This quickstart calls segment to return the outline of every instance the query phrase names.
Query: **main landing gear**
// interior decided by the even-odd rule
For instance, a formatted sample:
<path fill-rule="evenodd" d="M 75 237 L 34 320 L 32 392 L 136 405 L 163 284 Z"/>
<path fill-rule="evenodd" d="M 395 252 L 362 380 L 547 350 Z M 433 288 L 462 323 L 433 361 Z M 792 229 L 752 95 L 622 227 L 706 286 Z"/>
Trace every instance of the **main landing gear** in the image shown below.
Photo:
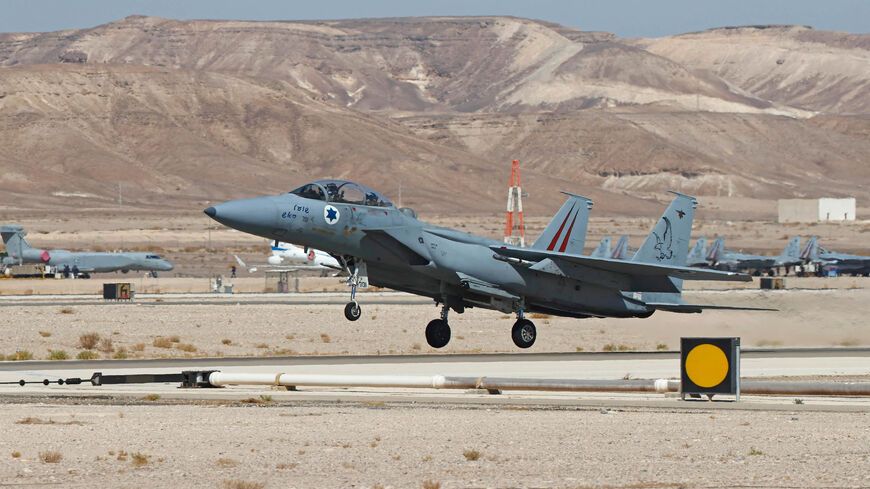
<path fill-rule="evenodd" d="M 441 318 L 431 320 L 426 327 L 425 332 L 427 343 L 433 348 L 443 348 L 449 343 L 451 336 L 451 330 L 448 321 L 448 314 L 450 307 L 445 304 L 442 307 Z M 511 336 L 514 343 L 517 347 L 524 349 L 530 348 L 535 342 L 536 338 L 536 328 L 533 322 L 523 317 L 523 313 L 521 310 L 517 312 L 518 318 L 512 327 Z M 348 309 L 351 305 L 352 304 L 348 304 Z"/>
<path fill-rule="evenodd" d="M 523 317 L 523 313 L 521 310 L 517 312 L 518 318 L 512 327 L 511 336 L 515 345 L 520 348 L 526 349 L 532 346 L 536 339 L 536 328 L 533 322 Z"/>
<path fill-rule="evenodd" d="M 442 348 L 448 344 L 451 337 L 451 331 L 447 319 L 448 318 L 449 306 L 445 304 L 442 307 L 441 318 L 430 321 L 427 326 L 425 332 L 427 343 L 434 348 Z"/>

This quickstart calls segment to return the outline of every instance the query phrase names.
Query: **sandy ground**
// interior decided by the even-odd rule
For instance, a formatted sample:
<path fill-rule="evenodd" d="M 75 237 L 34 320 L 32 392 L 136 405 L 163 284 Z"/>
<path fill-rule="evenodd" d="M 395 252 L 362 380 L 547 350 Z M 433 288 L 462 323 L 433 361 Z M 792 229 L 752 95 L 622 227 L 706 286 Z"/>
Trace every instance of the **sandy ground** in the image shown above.
<path fill-rule="evenodd" d="M 867 412 L 804 412 L 798 407 L 775 411 L 663 408 L 550 408 L 519 405 L 413 404 L 376 401 L 322 402 L 284 400 L 251 405 L 232 401 L 204 401 L 185 404 L 159 399 L 155 402 L 96 397 L 70 398 L 62 396 L 38 398 L 0 397 L 0 485 L 83 487 L 197 487 L 218 488 L 303 487 L 566 487 L 870 487 L 870 419 Z M 209 298 L 170 294 L 141 297 L 129 304 L 72 296 L 50 298 L 7 296 L 0 299 L 0 355 L 26 349 L 41 359 L 61 350 L 73 358 L 82 351 L 82 334 L 95 333 L 101 338 L 94 350 L 100 357 L 172 357 L 238 355 L 420 353 L 435 351 L 426 346 L 422 328 L 439 310 L 412 297 L 390 294 L 386 299 L 409 302 L 383 305 L 384 296 L 362 295 L 363 317 L 353 324 L 343 318 L 341 304 L 287 304 L 292 296 L 276 294 L 213 295 Z M 708 312 L 698 315 L 656 314 L 646 320 L 608 319 L 584 320 L 536 316 L 540 338 L 531 351 L 678 348 L 679 336 L 741 336 L 743 346 L 803 346 L 870 345 L 870 331 L 866 326 L 870 292 L 862 278 L 820 282 L 841 287 L 826 289 L 691 291 L 685 295 L 691 301 L 779 308 L 780 312 Z M 455 335 L 446 352 L 518 351 L 509 340 L 510 315 L 476 309 L 450 318 Z M 96 281 L 50 281 L 50 283 L 94 288 Z M 344 301 L 344 295 L 311 294 L 315 299 Z M 316 288 L 327 279 L 313 279 L 304 287 Z M 807 279 L 806 287 L 821 279 Z"/>
<path fill-rule="evenodd" d="M 721 411 L 548 409 L 544 408 L 393 405 L 373 402 L 368 404 L 243 406 L 238 403 L 204 403 L 192 406 L 4 404 L 0 427 L 6 435 L 0 438 L 0 485 L 84 487 L 206 487 L 210 488 L 293 487 L 571 487 L 867 487 L 870 483 L 870 420 L 867 413 L 832 413 Z M 40 460 L 48 452 L 58 452 L 62 458 L 53 464 Z M 34 424 L 35 419 L 52 424 Z"/>
<path fill-rule="evenodd" d="M 440 308 L 403 293 L 379 297 L 360 295 L 363 317 L 352 323 L 343 317 L 344 295 L 312 295 L 313 300 L 332 300 L 335 304 L 290 304 L 292 297 L 275 294 L 228 296 L 222 294 L 213 299 L 178 296 L 144 297 L 130 303 L 103 302 L 95 299 L 21 299 L 7 296 L 0 303 L 0 354 L 14 355 L 17 350 L 28 350 L 37 360 L 51 356 L 50 351 L 63 351 L 72 358 L 83 352 L 82 335 L 94 333 L 107 343 L 89 349 L 104 359 L 122 355 L 133 357 L 237 356 L 242 355 L 427 353 L 433 351 L 425 342 L 423 331 L 428 321 L 438 316 Z M 605 349 L 677 349 L 680 336 L 740 336 L 745 347 L 870 345 L 870 328 L 866 328 L 870 288 L 843 289 L 699 291 L 684 294 L 690 302 L 777 308 L 776 312 L 708 310 L 701 314 L 678 314 L 658 312 L 648 319 L 576 319 L 529 314 L 538 327 L 538 341 L 529 351 L 601 351 Z M 472 309 L 463 314 L 450 314 L 453 338 L 444 352 L 517 352 L 508 334 L 515 317 L 493 311 Z M 384 299 L 410 301 L 406 304 L 383 304 Z"/>

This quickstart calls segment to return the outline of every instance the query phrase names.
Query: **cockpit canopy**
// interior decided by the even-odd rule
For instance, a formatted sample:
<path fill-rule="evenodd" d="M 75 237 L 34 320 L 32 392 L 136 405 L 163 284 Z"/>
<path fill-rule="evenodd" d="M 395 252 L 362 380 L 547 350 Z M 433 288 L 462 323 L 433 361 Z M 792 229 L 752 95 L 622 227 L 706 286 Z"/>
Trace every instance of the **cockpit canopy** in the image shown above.
<path fill-rule="evenodd" d="M 301 197 L 311 199 L 339 203 L 383 207 L 392 207 L 393 205 L 390 201 L 378 193 L 366 187 L 352 182 L 341 180 L 322 180 L 304 185 L 290 192 Z"/>

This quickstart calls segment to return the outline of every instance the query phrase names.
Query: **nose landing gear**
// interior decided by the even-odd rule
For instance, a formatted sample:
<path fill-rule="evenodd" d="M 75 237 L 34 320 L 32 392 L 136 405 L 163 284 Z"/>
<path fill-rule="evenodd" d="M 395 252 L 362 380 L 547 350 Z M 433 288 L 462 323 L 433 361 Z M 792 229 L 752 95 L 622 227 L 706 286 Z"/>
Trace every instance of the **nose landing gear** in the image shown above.
<path fill-rule="evenodd" d="M 359 304 L 355 299 L 357 287 L 364 288 L 368 287 L 368 282 L 365 263 L 361 261 L 354 261 L 354 269 L 352 273 L 344 259 L 342 260 L 349 275 L 347 283 L 351 288 L 351 301 L 346 304 L 344 311 L 345 318 L 351 321 L 357 321 L 361 316 L 361 308 Z"/>

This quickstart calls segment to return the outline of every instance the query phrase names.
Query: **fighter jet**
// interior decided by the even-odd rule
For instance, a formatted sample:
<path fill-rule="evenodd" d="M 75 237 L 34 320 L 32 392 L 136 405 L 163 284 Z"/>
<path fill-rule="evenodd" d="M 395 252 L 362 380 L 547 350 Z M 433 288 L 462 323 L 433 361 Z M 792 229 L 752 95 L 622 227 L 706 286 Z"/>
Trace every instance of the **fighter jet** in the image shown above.
<path fill-rule="evenodd" d="M 0 233 L 5 244 L 8 257 L 3 258 L 2 263 L 5 272 L 10 266 L 28 263 L 39 263 L 62 268 L 66 266 L 77 270 L 86 276 L 90 273 L 110 272 L 119 270 L 126 273 L 132 270 L 141 270 L 150 271 L 154 276 L 159 271 L 171 271 L 174 267 L 170 262 L 153 253 L 131 252 L 74 252 L 66 250 L 49 250 L 34 248 L 24 239 L 25 233 L 22 226 L 16 225 L 0 226 Z"/>
<path fill-rule="evenodd" d="M 870 256 L 864 256 L 834 252 L 821 247 L 818 243 L 818 237 L 812 237 L 808 241 L 801 254 L 801 258 L 811 262 L 819 263 L 822 269 L 836 269 L 840 272 L 850 274 L 854 276 L 861 275 L 865 276 L 870 276 Z"/>
<path fill-rule="evenodd" d="M 270 239 L 288 240 L 330 252 L 349 273 L 350 301 L 345 307 L 345 317 L 352 321 L 360 318 L 362 309 L 356 299 L 356 289 L 372 284 L 432 298 L 442 308 L 440 317 L 429 322 L 425 329 L 426 343 L 435 348 L 446 347 L 451 337 L 448 312 L 463 313 L 467 308 L 479 307 L 517 314 L 510 334 L 517 347 L 530 348 L 536 340 L 536 327 L 524 314 L 534 312 L 579 318 L 596 317 L 649 317 L 658 310 L 696 314 L 705 308 L 745 309 L 689 304 L 680 297 L 683 279 L 749 281 L 750 276 L 731 272 L 696 269 L 685 266 L 690 231 L 697 202 L 692 196 L 677 194 L 631 261 L 582 256 L 592 200 L 566 192 L 568 198 L 531 248 L 513 247 L 502 242 L 422 222 L 410 208 L 399 209 L 379 193 L 352 182 L 337 180 L 322 180 L 302 186 L 286 194 L 225 202 L 203 210 L 207 215 L 228 227 Z"/>
<path fill-rule="evenodd" d="M 721 270 L 739 271 L 746 270 L 753 270 L 756 274 L 765 273 L 773 276 L 774 268 L 787 267 L 801 263 L 799 252 L 801 237 L 796 235 L 787 245 L 783 252 L 778 256 L 763 256 L 734 252 L 725 248 L 723 237 L 717 238 L 707 254 L 706 259 L 712 267 Z"/>
<path fill-rule="evenodd" d="M 610 244 L 611 242 L 611 238 L 606 236 L 601 239 L 598 245 L 589 256 L 597 258 L 610 258 L 612 253 Z"/>
<path fill-rule="evenodd" d="M 323 251 L 305 247 L 300 247 L 290 243 L 280 242 L 276 240 L 270 245 L 271 253 L 267 260 L 267 264 L 247 266 L 236 254 L 235 259 L 243 268 L 247 268 L 249 272 L 253 272 L 260 268 L 303 270 L 318 270 L 323 271 L 336 270 L 341 271 L 342 267 L 335 258 Z"/>

